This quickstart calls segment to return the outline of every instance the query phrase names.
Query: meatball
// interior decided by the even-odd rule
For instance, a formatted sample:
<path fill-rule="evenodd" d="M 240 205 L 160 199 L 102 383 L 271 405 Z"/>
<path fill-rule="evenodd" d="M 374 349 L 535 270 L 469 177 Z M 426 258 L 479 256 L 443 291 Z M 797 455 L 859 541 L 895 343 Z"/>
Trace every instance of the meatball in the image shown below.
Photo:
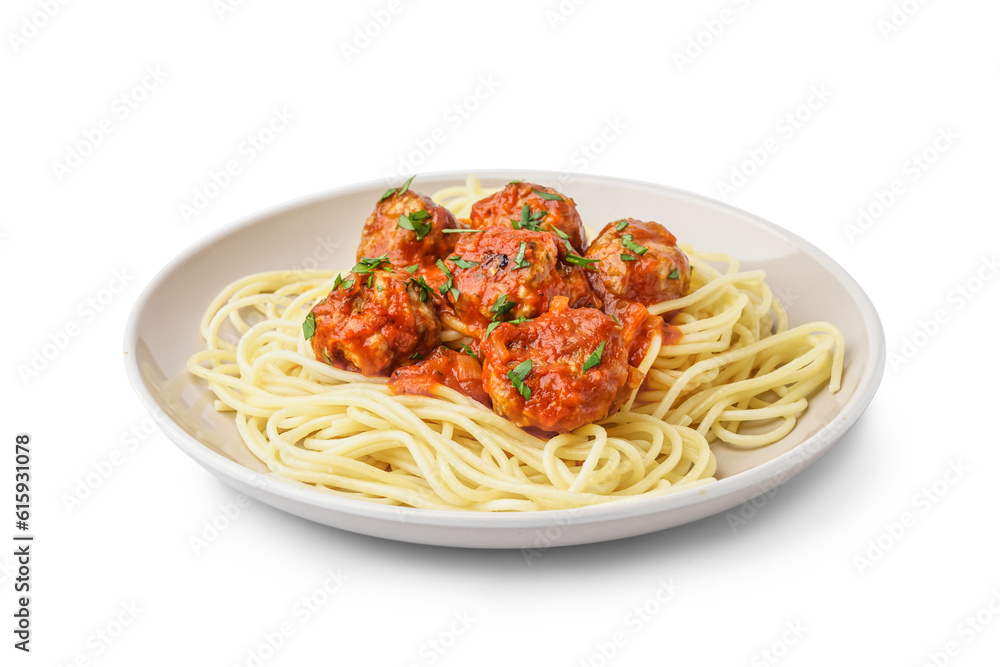
<path fill-rule="evenodd" d="M 465 352 L 460 352 L 444 347 L 438 347 L 431 356 L 412 365 L 399 368 L 393 373 L 387 387 L 396 394 L 413 394 L 433 397 L 433 386 L 439 384 L 451 388 L 490 407 L 490 399 L 483 388 L 482 377 L 482 367 L 477 358 Z"/>
<path fill-rule="evenodd" d="M 483 343 L 483 384 L 493 402 L 494 410 L 521 427 L 535 427 L 548 432 L 567 432 L 615 413 L 640 381 L 639 373 L 628 363 L 628 353 L 618 328 L 610 317 L 593 308 L 572 309 L 564 296 L 554 300 L 550 311 L 531 321 L 518 324 L 502 323 Z"/>
<path fill-rule="evenodd" d="M 690 266 L 686 256 L 677 246 L 675 236 L 658 223 L 626 219 L 607 224 L 585 253 L 585 258 L 600 260 L 592 265 L 587 274 L 594 292 L 606 303 L 609 299 L 623 299 L 649 305 L 681 297 L 687 292 L 690 284 Z"/>
<path fill-rule="evenodd" d="M 344 370 L 359 371 L 367 377 L 387 376 L 396 368 L 430 354 L 438 344 L 440 326 L 433 307 L 408 276 L 378 269 L 365 273 L 350 273 L 346 279 L 339 281 L 327 297 L 313 308 L 304 325 L 304 333 L 308 336 L 311 315 L 313 328 L 311 343 L 316 358 Z"/>
<path fill-rule="evenodd" d="M 519 318 L 533 318 L 548 310 L 551 299 L 559 295 L 568 296 L 569 288 L 558 271 L 558 252 L 554 236 L 543 232 L 491 228 L 481 233 L 463 235 L 456 246 L 455 253 L 444 262 L 452 277 L 453 291 L 445 287 L 457 316 L 472 335 L 480 336 L 490 323 Z"/>
<path fill-rule="evenodd" d="M 620 325 L 622 338 L 629 355 L 629 364 L 638 367 L 648 351 L 650 345 L 655 337 L 659 336 L 664 340 L 664 344 L 670 344 L 676 341 L 679 330 L 674 327 L 667 328 L 662 317 L 651 315 L 645 306 L 638 302 L 609 298 L 608 302 L 604 304 L 604 313 L 613 316 Z"/>
<path fill-rule="evenodd" d="M 566 287 L 565 294 L 569 299 L 569 305 L 574 308 L 593 307 L 600 308 L 602 304 L 601 300 L 597 298 L 591 288 L 586 275 L 588 270 L 578 265 L 572 264 L 561 259 L 557 263 L 557 270 Z"/>
<path fill-rule="evenodd" d="M 362 233 L 362 238 L 357 250 L 357 260 L 380 257 L 387 254 L 389 262 L 396 268 L 401 270 L 416 264 L 420 268 L 432 267 L 438 259 L 444 257 L 454 249 L 457 234 L 444 233 L 443 229 L 454 229 L 459 226 L 451 212 L 435 203 L 429 198 L 408 189 L 400 194 L 393 190 L 377 203 L 375 209 L 366 221 Z"/>
<path fill-rule="evenodd" d="M 482 229 L 495 226 L 534 231 L 548 231 L 569 242 L 579 254 L 587 245 L 586 233 L 573 199 L 565 196 L 550 188 L 530 183 L 517 181 L 509 184 L 502 190 L 474 204 L 471 209 L 470 223 L 473 228 Z"/>

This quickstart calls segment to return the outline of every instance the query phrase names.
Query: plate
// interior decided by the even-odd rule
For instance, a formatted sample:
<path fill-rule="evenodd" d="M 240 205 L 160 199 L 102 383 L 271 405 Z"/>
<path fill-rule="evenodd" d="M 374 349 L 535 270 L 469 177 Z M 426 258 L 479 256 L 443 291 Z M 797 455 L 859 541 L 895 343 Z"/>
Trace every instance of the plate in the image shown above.
<path fill-rule="evenodd" d="M 388 184 L 383 180 L 345 187 L 268 210 L 216 232 L 179 256 L 154 278 L 137 301 L 126 328 L 124 357 L 130 382 L 167 437 L 212 474 L 247 495 L 292 514 L 337 528 L 399 541 L 459 547 L 536 549 L 617 539 L 667 529 L 732 508 L 783 483 L 827 452 L 855 423 L 874 396 L 883 372 L 886 354 L 882 324 L 869 298 L 849 274 L 823 252 L 786 230 L 732 206 L 660 185 L 601 176 L 532 171 L 477 171 L 485 187 L 501 186 L 516 178 L 549 185 L 574 198 L 586 226 L 599 230 L 606 222 L 626 217 L 661 222 L 681 240 L 699 249 L 729 253 L 741 259 L 741 269 L 765 269 L 769 284 L 788 309 L 790 326 L 815 321 L 829 321 L 841 328 L 847 345 L 842 390 L 834 395 L 821 389 L 789 435 L 772 445 L 747 452 L 713 444 L 718 461 L 717 482 L 665 496 L 625 500 L 584 508 L 523 513 L 480 513 L 399 508 L 334 496 L 273 477 L 245 447 L 236 430 L 231 413 L 216 413 L 207 386 L 184 369 L 187 358 L 202 347 L 197 324 L 211 300 L 225 285 L 242 276 L 267 270 L 320 268 L 349 270 L 363 223 Z M 425 194 L 465 181 L 465 172 L 418 174 L 412 188 Z"/>

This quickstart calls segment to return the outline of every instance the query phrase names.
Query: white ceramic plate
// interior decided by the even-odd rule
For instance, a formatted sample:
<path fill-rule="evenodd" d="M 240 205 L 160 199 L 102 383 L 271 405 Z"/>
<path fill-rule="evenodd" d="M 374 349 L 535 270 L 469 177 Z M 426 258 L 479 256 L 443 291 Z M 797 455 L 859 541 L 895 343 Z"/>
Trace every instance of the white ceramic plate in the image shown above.
<path fill-rule="evenodd" d="M 817 320 L 833 322 L 844 332 L 847 350 L 842 390 L 834 396 L 822 388 L 788 437 L 770 446 L 746 452 L 713 445 L 718 459 L 718 482 L 663 497 L 621 501 L 582 509 L 523 513 L 483 513 L 407 509 L 336 497 L 274 478 L 242 443 L 230 414 L 215 413 L 208 387 L 185 371 L 185 360 L 202 346 L 197 325 L 210 300 L 229 282 L 254 272 L 293 268 L 351 268 L 362 225 L 387 184 L 383 181 L 355 185 L 272 209 L 222 230 L 189 249 L 159 273 L 141 295 L 127 325 L 124 358 L 131 383 L 166 435 L 186 453 L 226 483 L 267 504 L 320 523 L 360 533 L 409 542 L 480 548 L 537 548 L 604 541 L 662 530 L 727 510 L 788 480 L 824 453 L 853 426 L 874 395 L 882 375 L 886 354 L 882 327 L 874 307 L 858 284 L 834 261 L 806 241 L 755 216 L 719 202 L 659 185 L 606 177 L 535 172 L 493 171 L 479 173 L 485 187 L 500 186 L 516 178 L 555 187 L 575 199 L 586 226 L 599 230 L 606 222 L 625 217 L 658 221 L 695 248 L 729 253 L 741 258 L 741 268 L 764 268 L 770 285 L 788 309 L 791 326 Z M 465 181 L 462 173 L 418 174 L 412 188 L 425 194 Z"/>

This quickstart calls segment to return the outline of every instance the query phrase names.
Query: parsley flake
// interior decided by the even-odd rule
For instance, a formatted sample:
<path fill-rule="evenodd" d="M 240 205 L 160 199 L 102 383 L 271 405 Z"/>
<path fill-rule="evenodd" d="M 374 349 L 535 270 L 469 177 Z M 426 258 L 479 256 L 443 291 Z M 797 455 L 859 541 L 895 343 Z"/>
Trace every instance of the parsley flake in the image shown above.
<path fill-rule="evenodd" d="M 431 288 L 426 282 L 423 276 L 419 276 L 418 278 L 409 278 L 406 283 L 408 285 L 412 284 L 420 289 L 419 297 L 422 302 L 426 302 L 429 294 L 432 292 Z"/>
<path fill-rule="evenodd" d="M 554 193 L 549 193 L 532 188 L 533 192 L 543 199 L 548 200 L 564 201 L 563 197 L 558 194 Z"/>
<path fill-rule="evenodd" d="M 521 215 L 520 219 L 510 218 L 514 230 L 525 229 L 538 232 L 545 231 L 537 224 L 546 217 L 547 212 L 541 211 L 532 214 L 528 204 L 524 204 L 521 211 Z"/>
<path fill-rule="evenodd" d="M 415 175 L 410 177 L 404 184 L 404 185 L 398 188 L 390 188 L 379 198 L 378 202 L 380 203 L 385 200 L 394 195 L 401 195 L 408 190 L 410 184 L 415 177 Z"/>
<path fill-rule="evenodd" d="M 436 262 L 436 266 L 449 278 L 439 289 L 440 294 L 443 295 L 450 291 L 453 297 L 457 302 L 460 292 L 453 284 L 454 275 L 440 258 Z"/>
<path fill-rule="evenodd" d="M 400 187 L 396 194 L 401 195 L 405 193 L 408 189 L 411 183 L 414 179 L 416 175 L 413 175 L 405 182 L 403 186 Z"/>
<path fill-rule="evenodd" d="M 494 320 L 497 320 L 513 308 L 516 304 L 516 302 L 509 300 L 506 293 L 502 293 L 495 301 L 493 305 L 490 308 L 490 312 L 494 314 Z"/>
<path fill-rule="evenodd" d="M 432 229 L 432 224 L 421 221 L 431 216 L 427 212 L 421 210 L 408 215 L 404 214 L 400 215 L 397 224 L 398 228 L 413 231 L 416 235 L 418 241 L 423 240 Z M 424 216 L 418 216 L 421 212 L 425 214 Z"/>
<path fill-rule="evenodd" d="M 639 259 L 638 258 L 632 255 L 626 254 L 620 254 L 620 259 L 624 261 L 636 261 Z"/>
<path fill-rule="evenodd" d="M 307 341 L 314 336 L 316 327 L 315 316 L 314 312 L 310 312 L 306 317 L 303 323 L 302 328 L 304 337 Z"/>
<path fill-rule="evenodd" d="M 532 394 L 531 389 L 523 382 L 532 369 L 533 363 L 530 358 L 520 363 L 520 364 L 507 374 L 513 385 L 519 392 L 526 401 L 529 400 Z"/>
<path fill-rule="evenodd" d="M 567 253 L 566 260 L 568 262 L 586 268 L 591 268 L 591 265 L 601 261 L 600 259 L 587 258 L 574 253 Z"/>
<path fill-rule="evenodd" d="M 524 240 L 519 243 L 519 250 L 514 260 L 515 267 L 520 268 L 530 267 L 530 262 L 526 261 L 524 258 L 527 246 L 527 244 Z"/>
<path fill-rule="evenodd" d="M 675 267 L 670 273 L 668 276 L 668 279 L 678 279 L 679 277 L 679 270 Z"/>
<path fill-rule="evenodd" d="M 378 257 L 362 257 L 352 270 L 353 273 L 361 274 L 370 273 L 376 269 L 381 264 L 389 261 L 388 257 L 388 253 Z"/>
<path fill-rule="evenodd" d="M 454 256 L 447 258 L 454 263 L 459 267 L 463 269 L 468 269 L 479 264 L 480 262 L 465 259 L 455 254 Z"/>
<path fill-rule="evenodd" d="M 601 342 L 592 354 L 586 360 L 583 367 L 583 371 L 587 371 L 596 366 L 601 362 L 606 340 Z"/>
<path fill-rule="evenodd" d="M 622 235 L 621 239 L 623 246 L 637 255 L 645 254 L 649 249 L 634 242 L 631 234 Z"/>
<path fill-rule="evenodd" d="M 621 231 L 629 224 L 627 220 L 624 219 L 617 222 L 616 227 L 615 226 L 616 231 Z"/>

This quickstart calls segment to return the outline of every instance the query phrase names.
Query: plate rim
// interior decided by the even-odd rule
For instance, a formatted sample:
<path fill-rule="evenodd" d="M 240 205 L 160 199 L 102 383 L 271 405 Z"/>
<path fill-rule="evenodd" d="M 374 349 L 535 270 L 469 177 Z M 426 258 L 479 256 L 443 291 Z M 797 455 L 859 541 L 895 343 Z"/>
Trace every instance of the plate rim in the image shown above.
<path fill-rule="evenodd" d="M 312 508 L 363 518 L 455 529 L 487 529 L 506 530 L 540 528 L 571 523 L 578 526 L 669 512 L 698 503 L 707 503 L 741 491 L 754 490 L 729 508 L 769 491 L 761 485 L 783 473 L 791 473 L 773 485 L 783 484 L 826 453 L 852 428 L 873 399 L 883 377 L 887 353 L 883 325 L 871 299 L 850 273 L 825 252 L 797 234 L 744 209 L 703 195 L 650 181 L 606 175 L 535 169 L 467 169 L 460 170 L 417 172 L 417 177 L 464 181 L 470 174 L 484 180 L 515 178 L 531 174 L 532 179 L 570 176 L 573 180 L 609 182 L 633 187 L 638 186 L 682 196 L 703 205 L 730 211 L 780 235 L 836 276 L 860 310 L 871 355 L 864 367 L 854 393 L 819 431 L 789 450 L 761 464 L 709 484 L 654 497 L 628 498 L 579 508 L 515 512 L 490 512 L 405 508 L 330 495 L 288 482 L 271 474 L 253 471 L 217 452 L 187 432 L 166 415 L 145 384 L 137 362 L 138 322 L 150 297 L 180 265 L 216 241 L 264 219 L 333 198 L 367 190 L 388 182 L 386 178 L 371 179 L 299 196 L 259 210 L 213 230 L 178 253 L 151 278 L 133 304 L 124 331 L 124 359 L 127 377 L 141 402 L 168 439 L 198 463 L 227 482 L 235 482 Z M 721 513 L 724 507 L 704 516 Z"/>

